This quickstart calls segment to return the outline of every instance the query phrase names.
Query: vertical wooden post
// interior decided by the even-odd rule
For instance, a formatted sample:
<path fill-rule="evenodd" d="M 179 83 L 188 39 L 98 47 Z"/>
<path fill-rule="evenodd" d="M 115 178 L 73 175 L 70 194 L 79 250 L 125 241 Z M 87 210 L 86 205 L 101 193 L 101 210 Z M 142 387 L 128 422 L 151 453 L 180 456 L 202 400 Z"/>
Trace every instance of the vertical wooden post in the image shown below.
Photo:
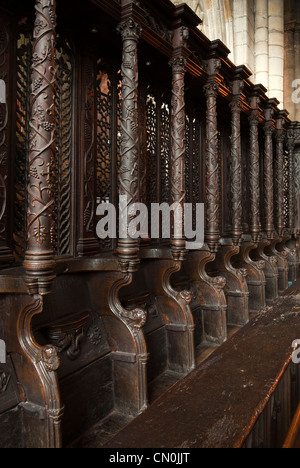
<path fill-rule="evenodd" d="M 55 10 L 56 0 L 36 0 L 36 20 L 34 30 L 31 107 L 29 153 L 29 161 L 28 165 L 29 181 L 27 190 L 28 196 L 27 231 L 27 249 L 25 255 L 24 266 L 26 273 L 25 279 L 31 294 L 48 294 L 54 279 L 54 255 L 51 243 L 51 238 L 53 230 L 53 222 L 52 213 L 54 202 L 51 186 L 51 162 L 55 158 L 54 135 L 55 123 L 54 100 L 56 20 Z"/>
<path fill-rule="evenodd" d="M 219 219 L 219 211 L 220 207 L 219 192 L 218 188 L 219 182 L 218 140 L 217 117 L 217 100 L 219 88 L 216 83 L 216 76 L 221 67 L 221 60 L 216 58 L 210 58 L 208 62 L 208 67 L 207 69 L 209 77 L 207 82 L 203 89 L 206 96 L 207 109 L 206 114 L 206 230 L 205 235 L 206 241 L 212 253 L 217 252 L 220 238 Z"/>
<path fill-rule="evenodd" d="M 80 215 L 78 221 L 78 231 L 77 250 L 79 256 L 92 255 L 96 254 L 99 250 L 99 243 L 96 238 L 96 139 L 96 94 L 95 96 L 96 81 L 95 58 L 86 54 L 81 61 L 80 75 L 80 79 L 82 94 L 82 98 L 81 102 L 82 108 L 80 116 L 80 128 L 82 129 L 81 144 L 81 149 L 79 159 L 79 164 L 81 177 L 78 184 Z"/>
<path fill-rule="evenodd" d="M 120 217 L 125 227 L 126 231 L 124 238 L 119 238 L 117 251 L 119 256 L 122 271 L 127 271 L 131 272 L 135 271 L 139 262 L 138 255 L 138 240 L 130 237 L 128 230 L 130 214 L 130 209 L 134 203 L 138 203 L 138 191 L 139 187 L 138 168 L 138 151 L 139 147 L 138 136 L 138 72 L 137 46 L 141 31 L 141 26 L 130 18 L 128 18 L 119 25 L 118 30 L 122 37 L 123 45 L 122 68 L 122 96 L 121 145 L 120 156 L 121 160 L 120 175 L 120 197 L 126 197 L 126 204 L 121 208 Z"/>
<path fill-rule="evenodd" d="M 171 236 L 171 247 L 174 260 L 178 260 L 183 259 L 185 252 L 184 224 L 183 220 L 184 212 L 184 205 L 186 196 L 185 179 L 186 136 L 185 92 L 185 74 L 186 60 L 182 52 L 182 48 L 185 44 L 188 38 L 188 28 L 181 27 L 174 31 L 173 45 L 175 52 L 178 51 L 178 55 L 176 55 L 171 59 L 170 64 L 172 68 L 172 98 L 171 121 L 171 203 L 175 204 L 174 219 Z"/>
<path fill-rule="evenodd" d="M 295 142 L 294 129 L 295 123 L 292 123 L 289 127 L 287 131 L 287 145 L 288 153 L 289 175 L 289 196 L 288 194 L 289 202 L 288 225 L 288 227 L 291 235 L 293 235 L 295 230 L 296 213 L 295 194 L 295 156 L 294 152 L 295 148 Z"/>
<path fill-rule="evenodd" d="M 278 117 L 276 121 L 276 130 L 275 134 L 276 142 L 276 160 L 275 167 L 276 173 L 275 177 L 276 181 L 276 227 L 279 238 L 282 236 L 285 227 L 284 216 L 284 198 L 283 200 L 284 192 L 284 143 L 285 139 L 286 131 L 284 127 L 284 120 L 285 112 L 280 112 Z"/>
<path fill-rule="evenodd" d="M 242 175 L 241 152 L 241 128 L 240 123 L 241 115 L 241 106 L 242 106 L 240 98 L 241 91 L 243 87 L 243 82 L 240 78 L 232 81 L 232 100 L 230 104 L 231 112 L 231 123 L 232 127 L 231 140 L 231 161 L 230 168 L 231 190 L 231 213 L 232 217 L 231 222 L 231 232 L 233 244 L 239 246 L 241 243 L 242 233 Z"/>
<path fill-rule="evenodd" d="M 251 221 L 250 232 L 254 243 L 258 242 L 260 231 L 260 167 L 259 158 L 260 160 L 259 147 L 258 129 L 259 121 L 259 112 L 258 108 L 259 102 L 259 98 L 255 92 L 251 98 L 251 115 L 249 116 L 250 134 L 250 186 L 251 208 Z"/>
<path fill-rule="evenodd" d="M 273 158 L 273 134 L 275 129 L 273 119 L 272 119 L 274 111 L 273 108 L 273 100 L 269 100 L 266 105 L 265 110 L 265 124 L 264 128 L 265 142 L 265 150 L 264 171 L 265 181 L 264 179 L 265 187 L 264 199 L 265 209 L 265 231 L 268 239 L 271 240 L 273 236 L 274 230 L 274 181 Z"/>

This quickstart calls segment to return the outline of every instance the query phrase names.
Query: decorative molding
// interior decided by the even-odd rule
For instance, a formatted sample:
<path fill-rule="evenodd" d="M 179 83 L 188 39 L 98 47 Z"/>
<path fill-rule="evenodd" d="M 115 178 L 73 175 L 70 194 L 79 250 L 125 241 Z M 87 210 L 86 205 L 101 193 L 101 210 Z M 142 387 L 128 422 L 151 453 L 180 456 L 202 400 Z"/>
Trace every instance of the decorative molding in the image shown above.
<path fill-rule="evenodd" d="M 60 426 L 63 410 L 61 405 L 56 371 L 58 370 L 60 363 L 56 347 L 52 345 L 40 346 L 35 340 L 32 333 L 32 320 L 34 316 L 43 312 L 43 297 L 40 295 L 34 295 L 31 302 L 20 310 L 17 325 L 17 332 L 19 343 L 26 359 L 26 366 L 28 374 L 27 379 L 30 379 L 30 373 L 34 373 L 34 378 L 39 381 L 40 395 L 38 396 L 29 389 L 30 393 L 27 397 L 30 403 L 34 403 L 35 398 L 42 398 L 46 410 L 49 418 L 48 431 L 49 431 L 48 438 L 50 448 L 59 448 L 61 445 L 61 428 Z"/>

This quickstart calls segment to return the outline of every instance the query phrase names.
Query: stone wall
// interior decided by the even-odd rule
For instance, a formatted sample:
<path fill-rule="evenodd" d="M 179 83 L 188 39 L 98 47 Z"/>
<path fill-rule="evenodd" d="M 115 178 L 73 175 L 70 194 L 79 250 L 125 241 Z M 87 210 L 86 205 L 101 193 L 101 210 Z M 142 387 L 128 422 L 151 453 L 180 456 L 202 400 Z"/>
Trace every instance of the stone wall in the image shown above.
<path fill-rule="evenodd" d="M 300 4 L 299 0 L 186 0 L 190 7 L 196 12 L 203 22 L 200 28 L 210 40 L 220 39 L 231 51 L 230 59 L 237 65 L 245 64 L 252 72 L 252 82 L 261 83 L 267 88 L 269 98 L 275 97 L 281 102 L 279 107 L 289 110 L 291 120 L 300 120 L 300 106 L 298 102 L 295 103 L 295 92 L 300 84 Z M 172 0 L 176 4 L 181 4 L 184 0 Z M 298 94 L 300 102 L 300 90 Z"/>

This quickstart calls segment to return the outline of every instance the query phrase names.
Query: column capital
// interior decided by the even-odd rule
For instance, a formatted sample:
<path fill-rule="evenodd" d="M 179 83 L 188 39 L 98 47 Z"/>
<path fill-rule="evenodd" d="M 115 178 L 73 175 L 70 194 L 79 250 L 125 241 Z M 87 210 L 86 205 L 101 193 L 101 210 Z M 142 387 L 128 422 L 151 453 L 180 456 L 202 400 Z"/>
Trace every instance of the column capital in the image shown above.
<path fill-rule="evenodd" d="M 140 24 L 135 22 L 134 22 L 132 18 L 128 18 L 120 23 L 117 27 L 117 32 L 121 33 L 122 39 L 123 41 L 128 40 L 138 41 L 140 37 L 142 32 L 142 28 Z"/>

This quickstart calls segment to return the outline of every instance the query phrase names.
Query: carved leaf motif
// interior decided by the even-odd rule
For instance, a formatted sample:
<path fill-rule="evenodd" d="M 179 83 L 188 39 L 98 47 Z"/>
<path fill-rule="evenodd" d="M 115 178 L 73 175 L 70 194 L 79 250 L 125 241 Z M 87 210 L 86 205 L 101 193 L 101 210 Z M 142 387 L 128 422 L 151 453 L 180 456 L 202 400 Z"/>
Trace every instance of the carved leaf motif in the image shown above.
<path fill-rule="evenodd" d="M 46 227 L 42 226 L 38 225 L 40 226 L 34 228 L 32 232 L 33 232 L 33 235 L 38 243 L 38 244 L 42 245 L 47 238 L 48 236 L 48 231 Z"/>

